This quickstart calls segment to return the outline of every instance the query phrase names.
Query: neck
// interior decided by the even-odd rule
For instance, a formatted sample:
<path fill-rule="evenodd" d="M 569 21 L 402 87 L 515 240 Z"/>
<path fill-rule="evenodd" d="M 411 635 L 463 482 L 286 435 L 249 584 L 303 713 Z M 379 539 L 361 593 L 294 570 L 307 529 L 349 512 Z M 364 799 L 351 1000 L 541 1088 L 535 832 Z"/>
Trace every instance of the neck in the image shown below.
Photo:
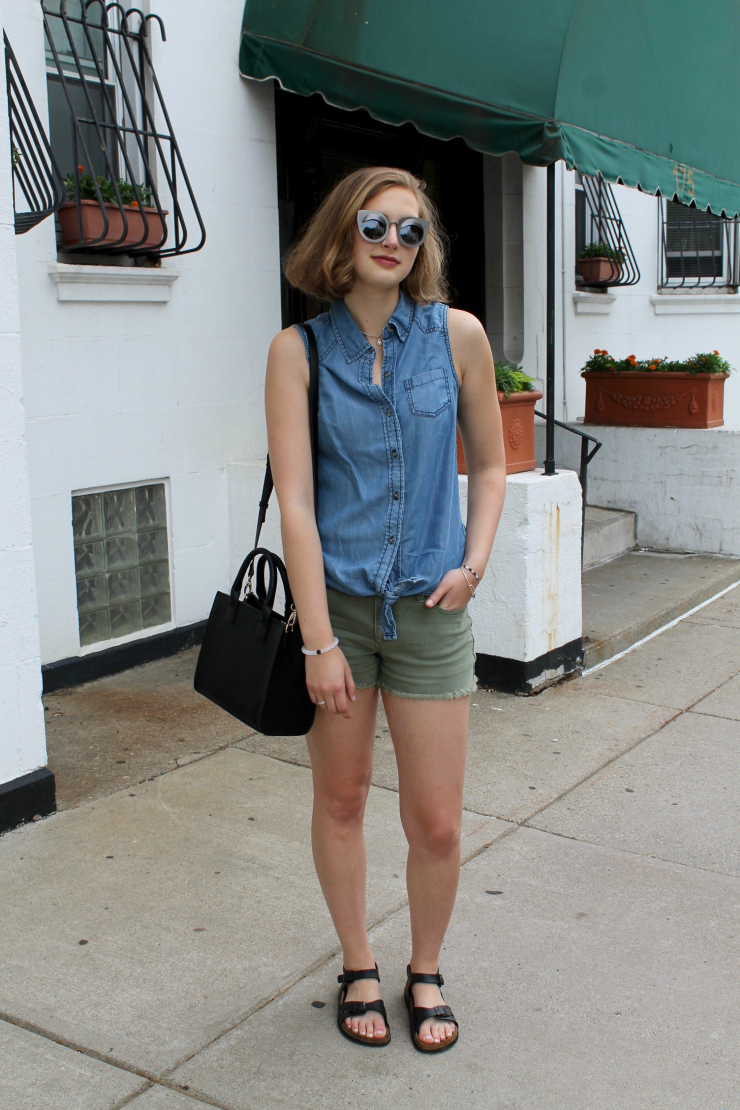
<path fill-rule="evenodd" d="M 380 336 L 399 302 L 399 287 L 395 286 L 389 289 L 380 289 L 369 287 L 363 283 L 357 282 L 344 299 L 345 304 L 358 327 L 365 334 Z"/>

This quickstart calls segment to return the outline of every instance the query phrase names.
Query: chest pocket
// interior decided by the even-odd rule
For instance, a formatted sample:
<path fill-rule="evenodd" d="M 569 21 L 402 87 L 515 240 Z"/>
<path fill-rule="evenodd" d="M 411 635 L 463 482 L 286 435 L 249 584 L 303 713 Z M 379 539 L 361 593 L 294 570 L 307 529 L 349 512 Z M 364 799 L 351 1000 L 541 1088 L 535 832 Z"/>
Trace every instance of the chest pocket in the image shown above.
<path fill-rule="evenodd" d="M 448 379 L 445 370 L 441 368 L 424 372 L 406 380 L 405 385 L 411 411 L 416 415 L 427 417 L 436 417 L 451 404 L 451 399 Z"/>

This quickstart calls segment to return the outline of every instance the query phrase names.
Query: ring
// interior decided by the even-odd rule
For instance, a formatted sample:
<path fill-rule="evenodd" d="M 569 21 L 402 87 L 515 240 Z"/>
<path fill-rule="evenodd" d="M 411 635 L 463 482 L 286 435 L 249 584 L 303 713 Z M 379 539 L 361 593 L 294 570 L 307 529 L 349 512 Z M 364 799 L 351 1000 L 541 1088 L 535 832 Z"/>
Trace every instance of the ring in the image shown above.
<path fill-rule="evenodd" d="M 317 704 L 319 705 L 323 705 L 326 704 L 326 701 L 321 701 L 317 700 Z"/>

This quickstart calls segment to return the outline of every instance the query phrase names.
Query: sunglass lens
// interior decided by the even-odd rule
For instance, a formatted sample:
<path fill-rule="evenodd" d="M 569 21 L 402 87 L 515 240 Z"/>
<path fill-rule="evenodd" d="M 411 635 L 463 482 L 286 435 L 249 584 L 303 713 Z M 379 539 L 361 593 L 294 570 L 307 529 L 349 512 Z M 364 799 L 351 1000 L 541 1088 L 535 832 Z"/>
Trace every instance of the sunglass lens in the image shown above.
<path fill-rule="evenodd" d="M 376 242 L 381 241 L 388 235 L 388 222 L 380 213 L 369 213 L 361 219 L 360 228 L 361 233 L 365 239 L 371 242 Z"/>
<path fill-rule="evenodd" d="M 423 241 L 425 237 L 425 228 L 422 222 L 412 219 L 402 222 L 398 230 L 400 240 L 408 247 L 415 247 L 420 245 Z"/>

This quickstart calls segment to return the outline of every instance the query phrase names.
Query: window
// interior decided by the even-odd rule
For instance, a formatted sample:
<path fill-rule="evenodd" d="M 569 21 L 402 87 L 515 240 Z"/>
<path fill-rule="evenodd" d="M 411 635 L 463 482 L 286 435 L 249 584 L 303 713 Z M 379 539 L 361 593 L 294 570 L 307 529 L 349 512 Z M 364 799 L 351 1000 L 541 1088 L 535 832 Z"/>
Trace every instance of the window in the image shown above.
<path fill-rule="evenodd" d="M 634 285 L 640 280 L 640 271 L 620 213 L 612 187 L 599 172 L 595 177 L 576 175 L 575 208 L 576 284 L 597 287 Z"/>
<path fill-rule="evenodd" d="M 198 251 L 205 243 L 205 230 L 153 68 L 151 53 L 151 30 L 156 24 L 164 41 L 164 28 L 160 17 L 101 0 L 42 0 L 45 34 L 51 146 L 65 181 L 66 201 L 59 210 L 59 249 L 72 254 L 76 252 L 160 256 Z M 188 241 L 188 225 L 196 223 L 200 234 Z"/>
<path fill-rule="evenodd" d="M 169 562 L 165 491 L 163 483 L 72 496 L 72 510 L 80 644 L 84 647 L 94 643 L 132 634 L 171 621 Z"/>
<path fill-rule="evenodd" d="M 665 287 L 693 287 L 738 288 L 738 219 L 729 219 L 676 202 L 664 199 L 659 201 L 661 253 L 661 285 Z"/>

